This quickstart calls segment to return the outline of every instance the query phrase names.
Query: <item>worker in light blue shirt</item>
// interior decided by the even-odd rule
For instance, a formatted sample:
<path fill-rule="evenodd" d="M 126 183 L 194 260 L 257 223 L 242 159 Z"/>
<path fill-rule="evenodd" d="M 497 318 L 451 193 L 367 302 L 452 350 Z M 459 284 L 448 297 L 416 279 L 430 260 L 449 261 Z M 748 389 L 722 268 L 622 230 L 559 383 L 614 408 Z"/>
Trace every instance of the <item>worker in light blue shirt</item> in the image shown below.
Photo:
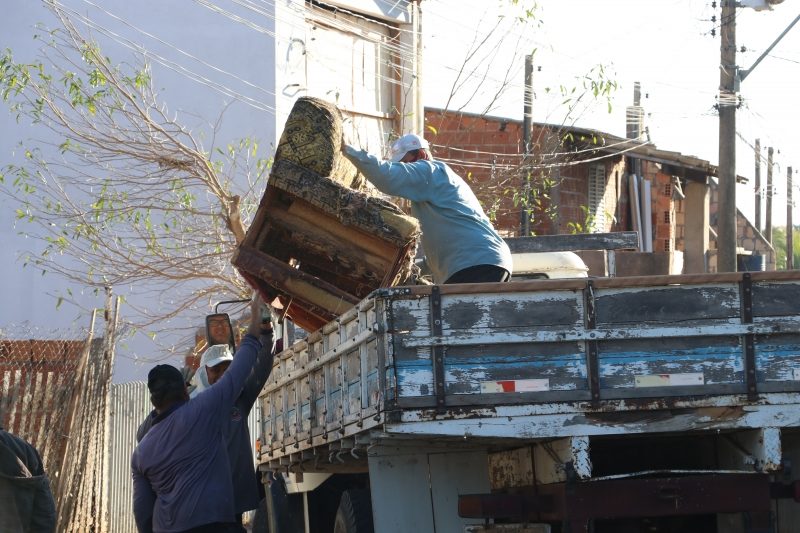
<path fill-rule="evenodd" d="M 427 141 L 418 135 L 408 134 L 393 142 L 390 161 L 382 161 L 366 152 L 343 144 L 343 153 L 369 181 L 382 192 L 410 200 L 412 213 L 420 222 L 422 233 L 422 243 L 435 283 L 471 283 L 508 281 L 512 272 L 512 258 L 508 246 L 495 230 L 469 186 L 446 164 L 432 159 Z"/>
<path fill-rule="evenodd" d="M 261 328 L 260 299 L 255 299 L 251 307 L 251 321 L 249 329 L 228 369 L 214 385 L 190 401 L 183 376 L 177 368 L 169 365 L 157 365 L 148 374 L 148 387 L 156 414 L 151 427 L 134 451 L 131 462 L 134 487 L 134 513 L 139 533 L 222 533 L 241 531 L 241 524 L 235 524 L 234 488 L 225 436 L 232 409 L 240 396 L 262 346 L 258 338 Z"/>

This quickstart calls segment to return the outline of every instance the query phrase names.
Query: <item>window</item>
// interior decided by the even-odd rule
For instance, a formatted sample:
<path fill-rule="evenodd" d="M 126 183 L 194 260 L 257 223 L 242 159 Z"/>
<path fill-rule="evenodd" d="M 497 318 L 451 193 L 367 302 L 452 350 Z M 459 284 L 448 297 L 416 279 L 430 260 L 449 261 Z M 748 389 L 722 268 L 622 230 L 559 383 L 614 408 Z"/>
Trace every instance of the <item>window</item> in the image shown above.
<path fill-rule="evenodd" d="M 375 22 L 369 18 L 319 6 L 314 3 L 307 3 L 306 17 L 309 30 L 304 46 L 305 72 L 305 95 L 318 97 L 336 103 L 344 113 L 349 137 L 359 146 L 377 153 L 381 151 L 382 145 L 370 145 L 370 141 L 385 141 L 395 126 L 395 114 L 398 107 L 397 97 L 398 71 L 392 51 L 401 45 L 391 24 Z"/>
<path fill-rule="evenodd" d="M 606 168 L 602 165 L 591 165 L 589 168 L 588 181 L 588 205 L 589 213 L 593 218 L 593 232 L 597 233 L 606 231 L 605 199 L 606 181 Z"/>

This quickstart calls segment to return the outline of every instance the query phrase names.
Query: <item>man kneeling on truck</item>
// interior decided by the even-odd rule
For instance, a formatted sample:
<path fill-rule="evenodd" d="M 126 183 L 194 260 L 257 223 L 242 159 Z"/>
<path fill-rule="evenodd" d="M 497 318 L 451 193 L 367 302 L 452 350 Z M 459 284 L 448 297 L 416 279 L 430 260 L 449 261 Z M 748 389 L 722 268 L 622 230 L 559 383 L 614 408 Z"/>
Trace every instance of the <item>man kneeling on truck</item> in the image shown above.
<path fill-rule="evenodd" d="M 429 144 L 423 137 L 409 133 L 395 141 L 391 148 L 391 161 L 382 161 L 367 152 L 342 144 L 342 152 L 369 181 L 382 192 L 410 200 L 412 214 L 419 220 L 422 231 L 422 243 L 435 283 L 472 283 L 509 281 L 512 271 L 512 258 L 508 246 L 493 227 L 469 185 L 445 163 L 433 160 L 429 152 Z"/>

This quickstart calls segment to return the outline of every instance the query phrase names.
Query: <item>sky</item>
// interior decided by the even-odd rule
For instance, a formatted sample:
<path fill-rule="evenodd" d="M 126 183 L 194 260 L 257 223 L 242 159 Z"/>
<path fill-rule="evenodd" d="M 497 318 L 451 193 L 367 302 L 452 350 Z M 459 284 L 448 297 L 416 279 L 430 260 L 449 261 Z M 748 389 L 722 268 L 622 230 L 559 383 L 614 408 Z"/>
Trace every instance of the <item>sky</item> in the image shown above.
<path fill-rule="evenodd" d="M 718 119 L 713 106 L 719 82 L 719 31 L 710 0 L 520 0 L 515 6 L 512 0 L 423 0 L 423 95 L 424 105 L 522 119 L 524 54 L 534 53 L 534 121 L 563 122 L 566 113 L 557 88 L 579 86 L 583 77 L 600 66 L 619 87 L 611 99 L 611 113 L 605 101 L 587 99 L 572 118 L 577 126 L 601 130 L 619 136 L 625 136 L 625 107 L 632 103 L 633 82 L 640 81 L 649 137 L 661 149 L 697 156 L 717 164 Z M 82 15 L 114 32 L 106 35 L 94 31 L 104 48 L 114 59 L 131 53 L 118 39 L 134 47 L 140 43 L 151 52 L 151 59 L 165 57 L 174 67 L 153 66 L 164 102 L 200 134 L 222 115 L 221 142 L 250 135 L 261 138 L 263 146 L 273 142 L 269 106 L 262 105 L 270 96 L 276 72 L 288 67 L 269 64 L 270 25 L 274 23 L 264 9 L 278 0 L 183 0 L 180 17 L 174 16 L 175 4 L 152 0 L 131 1 L 60 0 Z M 788 164 L 800 169 L 795 128 L 800 116 L 794 97 L 800 84 L 800 28 L 798 24 L 742 84 L 743 106 L 737 112 L 737 174 L 752 178 L 755 158 L 751 146 L 758 137 L 765 155 L 767 145 L 775 148 L 774 225 L 785 224 L 785 175 Z M 31 325 L 10 329 L 18 335 L 39 336 L 53 327 L 85 327 L 86 319 L 77 307 L 66 305 L 55 312 L 54 280 L 20 268 L 17 254 L 31 243 L 17 233 L 9 200 L 0 198 L 0 221 L 3 244 L 14 251 L 0 256 L 0 276 L 6 304 L 0 311 L 0 331 L 11 323 Z M 747 49 L 737 55 L 739 65 L 748 68 L 800 12 L 797 2 L 785 2 L 771 11 L 737 10 L 737 45 Z M 5 16 L 0 19 L 0 48 L 13 47 L 16 58 L 32 57 L 34 25 L 49 18 L 38 0 L 7 0 Z M 38 134 L 0 112 L 0 164 L 21 157 L 16 143 Z M 155 347 L 147 344 L 132 351 L 125 347 L 120 351 L 123 364 L 139 377 L 158 357 Z M 739 208 L 750 218 L 753 213 L 753 183 L 736 187 Z M 539 5 L 526 25 L 514 21 L 534 2 Z M 393 6 L 397 0 L 359 0 Z M 189 80 L 185 68 L 200 74 Z M 90 297 L 84 306 L 98 305 Z M 210 86 L 227 87 L 222 93 Z M 484 45 L 474 54 L 476 42 Z M 278 21 L 295 26 L 297 21 Z"/>
<path fill-rule="evenodd" d="M 501 80 L 516 47 L 534 55 L 534 121 L 562 122 L 565 112 L 553 90 L 560 85 L 575 86 L 576 80 L 600 65 L 619 86 L 613 97 L 611 114 L 603 100 L 583 111 L 574 124 L 625 137 L 625 107 L 632 104 L 634 82 L 641 82 L 645 122 L 651 140 L 661 149 L 693 155 L 717 164 L 719 121 L 714 107 L 719 83 L 720 48 L 719 25 L 720 8 L 713 8 L 710 0 L 538 0 L 537 22 L 523 31 L 518 28 L 503 36 L 505 49 L 491 60 L 495 87 Z M 750 184 L 737 186 L 737 206 L 752 220 L 754 209 L 755 139 L 759 138 L 763 153 L 762 183 L 766 183 L 766 147 L 774 147 L 773 225 L 785 225 L 787 166 L 795 167 L 794 204 L 798 203 L 797 171 L 800 167 L 800 152 L 795 132 L 800 114 L 795 98 L 800 80 L 800 23 L 791 30 L 741 84 L 742 105 L 737 111 L 737 173 L 750 179 Z M 425 105 L 444 105 L 456 71 L 475 39 L 482 39 L 490 22 L 500 15 L 509 18 L 514 14 L 497 8 L 507 2 L 472 0 L 436 0 L 423 3 L 425 33 Z M 768 11 L 738 8 L 736 21 L 737 47 L 746 51 L 737 53 L 737 65 L 748 69 L 800 13 L 797 2 L 785 2 Z M 521 119 L 523 110 L 523 60 L 517 57 L 511 68 L 516 80 L 490 114 Z M 465 110 L 481 111 L 478 98 L 465 97 L 449 107 L 457 107 L 470 100 Z M 484 100 L 489 100 L 493 83 L 483 83 Z M 456 9 L 470 16 L 452 17 Z M 466 51 L 459 56 L 454 50 Z"/>

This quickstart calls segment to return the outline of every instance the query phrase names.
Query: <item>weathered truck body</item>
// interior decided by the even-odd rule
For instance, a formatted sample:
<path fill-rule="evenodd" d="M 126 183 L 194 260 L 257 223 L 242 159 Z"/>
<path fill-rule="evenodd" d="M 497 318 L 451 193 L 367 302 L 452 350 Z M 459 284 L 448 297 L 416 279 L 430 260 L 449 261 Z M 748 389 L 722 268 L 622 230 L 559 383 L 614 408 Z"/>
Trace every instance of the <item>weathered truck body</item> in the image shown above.
<path fill-rule="evenodd" d="M 760 520 L 772 520 L 773 531 L 795 531 L 796 503 L 775 500 L 795 493 L 788 458 L 793 457 L 800 411 L 800 272 L 762 272 L 706 275 L 527 281 L 517 283 L 402 287 L 377 290 L 334 321 L 282 352 L 261 395 L 260 468 L 276 487 L 284 474 L 290 494 L 288 505 L 273 498 L 269 506 L 273 531 L 363 531 L 368 517 L 377 532 L 548 531 L 626 531 L 647 518 L 651 531 L 756 531 Z M 287 506 L 295 505 L 294 519 L 285 517 Z"/>

